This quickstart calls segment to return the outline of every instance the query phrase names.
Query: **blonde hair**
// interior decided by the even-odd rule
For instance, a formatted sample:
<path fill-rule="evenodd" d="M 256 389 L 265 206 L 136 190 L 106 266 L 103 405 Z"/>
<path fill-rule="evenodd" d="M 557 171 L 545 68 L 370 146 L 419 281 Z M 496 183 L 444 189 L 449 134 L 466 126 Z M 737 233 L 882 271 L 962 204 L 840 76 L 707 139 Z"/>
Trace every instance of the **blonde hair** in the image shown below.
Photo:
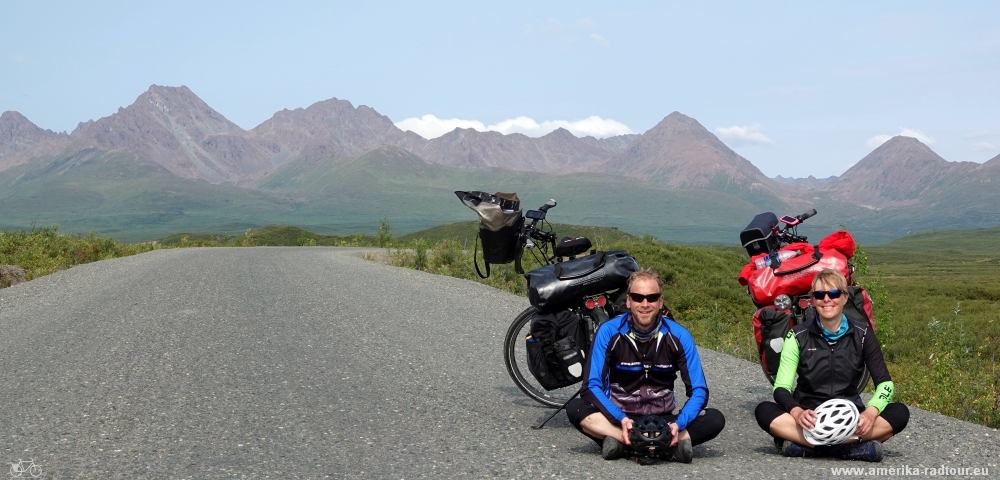
<path fill-rule="evenodd" d="M 816 290 L 816 286 L 821 282 L 841 291 L 846 291 L 847 287 L 847 281 L 844 275 L 834 269 L 825 269 L 816 275 L 812 281 L 811 292 Z"/>
<path fill-rule="evenodd" d="M 628 280 L 628 291 L 631 291 L 631 285 L 638 280 L 651 280 L 656 282 L 661 291 L 663 287 L 663 282 L 657 273 L 651 268 L 645 268 L 632 273 Z"/>

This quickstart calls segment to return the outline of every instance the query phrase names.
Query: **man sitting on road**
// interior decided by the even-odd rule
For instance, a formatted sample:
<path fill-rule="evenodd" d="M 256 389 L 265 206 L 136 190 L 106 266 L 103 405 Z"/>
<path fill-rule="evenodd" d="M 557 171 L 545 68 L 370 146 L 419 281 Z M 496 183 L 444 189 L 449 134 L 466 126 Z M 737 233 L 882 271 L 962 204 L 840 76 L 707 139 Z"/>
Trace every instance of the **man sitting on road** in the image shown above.
<path fill-rule="evenodd" d="M 715 438 L 725 426 L 725 419 L 720 410 L 705 408 L 709 394 L 698 351 L 690 333 L 669 316 L 663 316 L 662 281 L 650 268 L 633 273 L 628 282 L 627 312 L 604 323 L 597 331 L 589 360 L 586 364 L 581 398 L 572 400 L 566 407 L 568 416 L 574 426 L 601 446 L 603 458 L 609 460 L 632 454 L 630 434 L 637 419 L 650 415 L 658 415 L 668 422 L 671 440 L 664 458 L 686 463 L 693 460 L 692 447 Z M 688 399 L 679 414 L 675 414 L 674 384 L 679 372 L 685 385 Z"/>

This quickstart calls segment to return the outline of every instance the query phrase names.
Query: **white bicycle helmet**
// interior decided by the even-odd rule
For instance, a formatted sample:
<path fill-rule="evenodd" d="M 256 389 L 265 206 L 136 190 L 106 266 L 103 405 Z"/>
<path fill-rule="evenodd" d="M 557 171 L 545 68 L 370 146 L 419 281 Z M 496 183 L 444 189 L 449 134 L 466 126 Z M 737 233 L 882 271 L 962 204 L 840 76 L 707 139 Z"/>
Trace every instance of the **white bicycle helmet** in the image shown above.
<path fill-rule="evenodd" d="M 839 444 L 855 433 L 859 417 L 858 409 L 853 402 L 843 399 L 831 399 L 824 402 L 813 410 L 817 415 L 816 421 L 812 430 L 804 430 L 803 433 L 806 440 L 813 445 L 830 445 Z"/>

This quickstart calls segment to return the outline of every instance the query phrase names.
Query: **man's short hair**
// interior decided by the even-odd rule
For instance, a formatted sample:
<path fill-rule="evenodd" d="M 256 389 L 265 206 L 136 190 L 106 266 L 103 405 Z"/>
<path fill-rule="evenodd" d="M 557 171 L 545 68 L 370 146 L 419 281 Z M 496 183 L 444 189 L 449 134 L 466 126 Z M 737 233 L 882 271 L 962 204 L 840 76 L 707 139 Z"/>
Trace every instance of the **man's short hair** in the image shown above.
<path fill-rule="evenodd" d="M 646 268 L 633 272 L 628 279 L 628 290 L 631 291 L 631 287 L 636 280 L 651 280 L 656 282 L 661 291 L 663 287 L 663 282 L 658 274 L 651 268 Z"/>
<path fill-rule="evenodd" d="M 834 288 L 845 292 L 847 288 L 847 281 L 843 274 L 837 270 L 833 269 L 824 269 L 814 277 L 811 288 L 811 291 L 815 291 L 817 285 L 821 282 Z"/>

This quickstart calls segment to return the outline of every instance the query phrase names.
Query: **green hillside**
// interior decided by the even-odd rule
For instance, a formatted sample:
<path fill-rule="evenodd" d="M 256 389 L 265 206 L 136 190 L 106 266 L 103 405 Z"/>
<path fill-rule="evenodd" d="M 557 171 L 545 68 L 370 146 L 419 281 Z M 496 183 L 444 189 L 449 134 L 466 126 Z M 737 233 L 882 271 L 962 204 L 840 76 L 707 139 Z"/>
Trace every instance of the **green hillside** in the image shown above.
<path fill-rule="evenodd" d="M 944 229 L 966 226 L 975 219 L 989 219 L 991 205 L 984 201 L 963 210 L 953 206 L 946 215 L 936 210 L 871 210 L 818 196 L 801 205 L 785 205 L 778 198 L 749 196 L 744 190 L 715 184 L 716 190 L 673 190 L 625 177 L 592 174 L 548 175 L 492 169 L 456 169 L 428 163 L 410 153 L 394 147 L 381 147 L 361 156 L 289 163 L 256 183 L 239 186 L 210 184 L 178 178 L 156 165 L 121 154 L 90 152 L 41 159 L 0 172 L 0 228 L 27 229 L 34 225 L 58 224 L 64 232 L 94 232 L 123 241 L 135 242 L 163 237 L 175 232 L 241 234 L 247 229 L 273 224 L 294 225 L 319 235 L 342 236 L 376 233 L 380 219 L 387 219 L 396 234 L 405 234 L 448 223 L 474 221 L 477 217 L 454 197 L 453 190 L 517 191 L 525 209 L 536 208 L 552 197 L 560 203 L 548 216 L 558 223 L 614 228 L 639 235 L 648 234 L 665 241 L 693 244 L 737 245 L 739 232 L 757 213 L 796 214 L 815 207 L 820 213 L 800 228 L 813 242 L 844 225 L 862 242 L 869 244 L 885 243 L 929 223 Z M 953 196 L 941 200 L 959 201 Z"/>
<path fill-rule="evenodd" d="M 452 192 L 456 190 L 511 191 L 519 193 L 524 209 L 536 208 L 554 197 L 560 205 L 550 212 L 550 219 L 562 223 L 608 227 L 688 243 L 735 243 L 742 227 L 760 211 L 784 207 L 771 204 L 754 204 L 722 193 L 703 190 L 670 190 L 612 175 L 544 175 L 495 169 L 473 170 L 455 169 L 429 164 L 409 153 L 392 147 L 383 147 L 357 158 L 287 165 L 255 186 L 277 195 L 295 190 L 296 221 L 286 221 L 317 232 L 335 233 L 328 220 L 337 219 L 337 227 L 372 232 L 378 219 L 387 218 L 397 233 L 410 233 L 436 225 L 477 219 L 476 215 L 460 203 Z"/>
<path fill-rule="evenodd" d="M 181 179 L 154 164 L 141 162 L 127 156 L 108 154 L 77 158 L 49 158 L 0 172 L 0 229 L 26 229 L 33 225 L 58 224 L 63 232 L 95 232 L 124 241 L 142 241 L 184 230 L 228 230 L 239 235 L 247 228 L 276 220 L 294 211 L 291 202 L 256 191 Z"/>

